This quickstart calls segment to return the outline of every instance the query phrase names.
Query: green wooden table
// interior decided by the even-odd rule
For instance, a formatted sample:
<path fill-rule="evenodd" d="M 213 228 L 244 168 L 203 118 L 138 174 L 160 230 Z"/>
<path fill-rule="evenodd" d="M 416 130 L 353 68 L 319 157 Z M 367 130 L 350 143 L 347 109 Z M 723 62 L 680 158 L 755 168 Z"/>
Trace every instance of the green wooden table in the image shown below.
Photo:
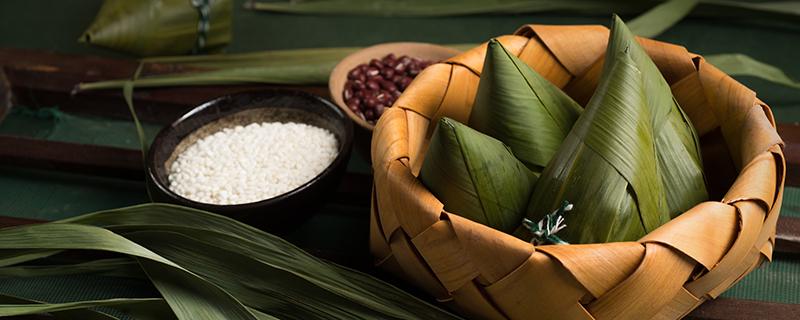
<path fill-rule="evenodd" d="M 609 19 L 604 16 L 553 14 L 487 15 L 441 18 L 386 18 L 343 16 L 306 16 L 243 11 L 240 1 L 236 1 L 234 17 L 234 39 L 227 51 L 234 52 L 288 48 L 361 46 L 390 41 L 420 41 L 440 43 L 477 43 L 497 35 L 511 33 L 520 25 L 530 23 L 553 24 L 605 24 Z M 72 171 L 23 165 L 0 164 L 0 215 L 28 219 L 53 220 L 92 211 L 147 202 L 143 181 L 104 175 L 76 173 Z M 20 90 L 23 100 L 0 124 L 0 135 L 33 138 L 37 140 L 109 147 L 135 159 L 136 136 L 117 92 L 110 92 L 91 102 Z M 101 0 L 81 1 L 3 0 L 0 4 L 0 48 L 22 48 L 46 58 L 44 51 L 119 59 L 135 58 L 104 49 L 77 44 L 76 40 L 99 8 Z M 800 78 L 800 65 L 796 61 L 796 50 L 800 49 L 800 35 L 795 28 L 765 27 L 729 21 L 687 18 L 657 39 L 684 45 L 691 51 L 703 54 L 739 52 L 780 67 L 790 75 Z M 359 268 L 368 268 L 368 193 L 362 198 L 331 202 L 300 228 L 283 236 L 314 253 L 343 261 Z M 787 308 L 786 314 L 792 316 L 800 302 L 800 255 L 777 253 L 773 262 L 755 271 L 722 297 L 777 303 L 773 308 Z M 122 295 L 145 290 L 140 284 L 102 281 L 98 279 L 39 279 L 30 283 L 0 279 L 0 290 L 28 291 L 32 297 L 55 300 L 103 295 Z M 741 78 L 741 82 L 758 92 L 759 97 L 772 107 L 778 123 L 800 122 L 800 90 L 785 88 L 757 79 Z M 139 105 L 147 120 L 146 131 L 151 138 L 180 108 L 160 109 L 154 105 Z M 800 217 L 800 189 L 790 185 L 786 190 L 782 216 Z M 369 175 L 370 169 L 362 149 L 354 151 L 348 170 L 357 180 Z M 356 195 L 364 190 L 363 181 L 341 187 L 339 191 Z M 0 54 L 0 66 L 14 65 L 10 55 Z M 707 304 L 702 311 L 714 316 L 714 304 Z M 6 68 L 9 73 L 20 79 L 29 75 Z M 135 163 L 117 161 L 120 166 L 135 170 Z M 139 95 L 163 96 L 167 93 L 153 90 Z M 754 315 L 731 313 L 730 318 L 748 318 Z M 324 95 L 326 88 L 304 88 Z M 196 89 L 177 89 L 179 95 Z M 789 160 L 800 158 L 799 154 L 789 154 Z"/>

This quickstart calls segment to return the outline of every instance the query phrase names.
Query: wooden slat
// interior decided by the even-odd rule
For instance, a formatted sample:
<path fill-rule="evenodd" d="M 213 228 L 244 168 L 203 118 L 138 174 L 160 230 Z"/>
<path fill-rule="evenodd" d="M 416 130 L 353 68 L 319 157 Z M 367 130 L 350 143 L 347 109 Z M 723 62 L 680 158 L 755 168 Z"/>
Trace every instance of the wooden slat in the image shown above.
<path fill-rule="evenodd" d="M 13 165 L 78 173 L 113 177 L 127 179 L 135 179 L 142 180 L 144 176 L 141 151 L 94 145 L 42 140 L 4 135 L 0 135 L 0 164 Z"/>
<path fill-rule="evenodd" d="M 13 94 L 19 104 L 31 107 L 49 107 L 57 105 L 65 112 L 96 115 L 106 117 L 129 119 L 130 117 L 121 95 L 121 90 L 105 90 L 73 92 L 76 85 L 82 82 L 127 78 L 131 76 L 138 65 L 137 61 L 105 58 L 83 55 L 59 54 L 35 50 L 23 49 L 0 48 L 0 65 L 9 83 L 4 84 L 0 75 L 0 98 Z M 135 90 L 134 101 L 140 118 L 145 121 L 160 123 L 168 123 L 175 119 L 190 107 L 220 96 L 243 91 L 273 89 L 288 89 L 304 91 L 323 97 L 329 97 L 327 86 L 294 86 L 254 84 L 252 85 L 203 86 L 201 90 L 196 87 L 144 88 Z M 142 74 L 162 74 L 170 72 L 183 72 L 193 70 L 169 64 L 151 64 L 144 70 Z M 0 119 L 10 103 L 0 99 Z"/>

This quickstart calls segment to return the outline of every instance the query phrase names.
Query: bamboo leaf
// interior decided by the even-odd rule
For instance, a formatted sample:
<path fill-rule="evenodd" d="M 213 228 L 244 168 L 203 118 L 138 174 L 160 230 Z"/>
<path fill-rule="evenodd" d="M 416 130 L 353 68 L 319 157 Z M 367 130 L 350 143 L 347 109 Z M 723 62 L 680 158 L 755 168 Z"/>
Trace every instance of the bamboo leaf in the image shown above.
<path fill-rule="evenodd" d="M 436 1 L 414 0 L 397 1 L 383 0 L 318 0 L 314 1 L 251 1 L 247 6 L 252 9 L 276 12 L 299 14 L 354 15 L 414 17 L 434 17 L 479 14 L 512 14 L 555 11 L 566 11 L 591 14 L 599 12 L 611 13 L 612 7 L 616 12 L 627 13 L 638 12 L 652 5 L 651 1 L 634 2 L 620 1 L 602 1 L 580 0 L 555 1 L 537 0 L 502 0 L 492 1 L 470 0 L 454 1 L 440 0 Z"/>
<path fill-rule="evenodd" d="M 667 203 L 671 217 L 675 217 L 708 198 L 700 155 L 699 140 L 693 126 L 672 95 L 670 87 L 656 66 L 619 17 L 615 16 L 612 25 L 608 51 L 606 55 L 610 56 L 623 50 L 629 50 L 630 55 L 637 67 L 643 74 L 643 81 L 646 99 L 646 107 L 650 109 L 652 127 L 656 139 L 655 146 L 659 164 L 659 172 L 667 198 Z"/>
<path fill-rule="evenodd" d="M 651 38 L 658 36 L 689 14 L 699 2 L 699 0 L 668 0 L 656 6 L 627 23 L 631 31 L 639 36 Z"/>
<path fill-rule="evenodd" d="M 800 81 L 794 80 L 778 68 L 743 54 L 717 54 L 715 55 L 708 55 L 704 58 L 712 64 L 729 75 L 734 76 L 746 76 L 755 77 L 778 84 L 793 88 L 800 89 Z"/>
<path fill-rule="evenodd" d="M 536 178 L 537 174 L 527 169 L 523 163 L 516 159 L 510 149 L 500 141 L 477 131 L 449 118 L 442 118 L 434 132 L 419 177 L 423 184 L 442 201 L 446 210 L 491 227 L 507 232 L 511 231 L 521 223 L 527 201 Z"/>
<path fill-rule="evenodd" d="M 286 318 L 332 318 L 343 319 L 362 318 L 447 319 L 455 317 L 371 276 L 321 261 L 281 239 L 231 219 L 198 210 L 165 204 L 147 204 L 138 206 L 98 212 L 47 224 L 55 227 L 26 227 L 0 230 L 0 247 L 39 248 L 49 247 L 67 249 L 75 247 L 98 250 L 117 248 L 112 251 L 135 256 L 175 313 L 184 318 L 187 313 L 194 312 L 196 318 L 220 318 L 213 315 L 199 315 L 197 309 L 204 309 L 208 303 L 219 303 L 221 308 L 228 307 L 223 301 L 216 301 L 214 293 L 208 294 L 208 284 L 244 303 L 244 309 L 256 319 L 276 319 L 270 314 L 275 312 Z M 17 239 L 22 234 L 39 234 L 44 234 L 36 240 L 27 239 L 7 242 L 6 239 Z M 0 261 L 13 255 L 9 250 L 9 255 L 0 256 Z M 64 241 L 74 243 L 65 246 Z"/>
<path fill-rule="evenodd" d="M 110 259 L 103 259 L 74 264 L 57 264 L 17 266 L 0 268 L 0 277 L 33 277 L 80 274 L 83 275 L 100 275 L 120 277 L 140 278 L 146 279 L 139 264 L 134 260 L 126 258 L 112 258 Z"/>
<path fill-rule="evenodd" d="M 513 152 L 530 170 L 539 173 L 548 163 L 582 111 L 580 105 L 504 48 L 501 43 L 493 39 L 489 42 L 479 85 L 469 121 L 470 126 L 505 143 Z"/>
<path fill-rule="evenodd" d="M 83 308 L 85 309 L 75 309 L 49 312 L 57 319 L 71 319 L 94 320 L 120 320 L 116 317 L 99 311 Z M 9 309 L 19 305 L 44 304 L 44 302 L 28 299 L 18 297 L 6 294 L 0 293 L 0 304 L 5 304 Z M 145 320 L 148 318 L 143 318 L 141 319 Z"/>
<path fill-rule="evenodd" d="M 0 316 L 15 316 L 44 313 L 56 312 L 80 309 L 84 309 L 98 307 L 115 307 L 121 305 L 133 305 L 140 304 L 144 305 L 155 302 L 163 302 L 162 298 L 114 298 L 116 299 L 96 300 L 91 300 L 63 303 L 50 303 L 28 304 L 0 304 Z"/>
<path fill-rule="evenodd" d="M 102 226 L 123 234 L 156 230 L 173 233 L 178 233 L 184 236 L 202 240 L 231 253 L 241 253 L 264 264 L 263 269 L 264 273 L 275 274 L 270 268 L 285 271 L 338 295 L 389 315 L 394 315 L 403 318 L 423 318 L 430 319 L 451 318 L 452 316 L 392 286 L 365 274 L 339 266 L 328 264 L 308 254 L 291 244 L 279 238 L 249 226 L 224 217 L 193 209 L 165 204 L 148 204 L 144 205 L 99 212 L 61 221 L 65 223 L 80 223 Z M 278 278 L 272 278 L 261 275 L 265 279 L 276 279 L 264 285 L 277 286 L 283 282 Z M 230 264 L 231 259 L 217 259 L 216 255 L 206 253 L 208 257 Z M 279 292 L 292 290 L 288 289 L 272 289 Z M 237 282 L 229 285 L 236 287 L 241 283 Z M 258 290 L 268 290 L 259 286 Z"/>
<path fill-rule="evenodd" d="M 669 219 L 657 173 L 658 171 L 649 110 L 643 107 L 645 103 L 644 88 L 641 80 L 642 74 L 635 66 L 630 54 L 609 52 L 602 78 L 596 91 L 551 163 L 544 170 L 533 192 L 528 213 L 537 220 L 553 210 L 564 200 L 574 203 L 574 208 L 565 216 L 567 227 L 558 235 L 570 243 L 591 243 L 633 240 L 644 235 L 649 227 Z"/>
<path fill-rule="evenodd" d="M 58 250 L 75 249 L 109 251 L 138 257 L 142 266 L 157 288 L 162 294 L 179 319 L 256 319 L 240 302 L 219 288 L 170 261 L 131 241 L 102 228 L 90 226 L 62 223 L 48 223 L 0 230 L 0 249 L 23 249 Z M 1 261 L 9 258 L 4 256 Z"/>
<path fill-rule="evenodd" d="M 386 16 L 409 17 L 437 17 L 482 14 L 517 14 L 559 11 L 581 14 L 600 15 L 615 14 L 628 15 L 641 13 L 665 1 L 575 0 L 549 1 L 545 0 L 499 0 L 493 1 L 471 0 L 454 1 L 448 0 L 408 0 L 402 1 L 380 0 L 327 0 L 305 1 L 265 1 L 253 0 L 245 6 L 256 10 L 300 14 Z M 759 2 L 724 0 L 700 0 L 702 10 L 694 10 L 693 15 L 705 17 L 727 17 L 740 19 L 752 17 L 755 13 L 775 17 L 794 19 L 800 14 L 800 4 L 792 1 L 775 1 Z"/>

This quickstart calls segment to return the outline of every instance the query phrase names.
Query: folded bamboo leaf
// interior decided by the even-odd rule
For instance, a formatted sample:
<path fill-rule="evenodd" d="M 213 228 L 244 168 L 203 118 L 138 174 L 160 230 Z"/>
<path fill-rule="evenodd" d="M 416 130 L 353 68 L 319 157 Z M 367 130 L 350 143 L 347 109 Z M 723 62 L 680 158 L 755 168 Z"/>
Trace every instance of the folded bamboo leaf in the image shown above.
<path fill-rule="evenodd" d="M 646 102 L 642 73 L 635 65 L 629 50 L 614 52 L 609 49 L 601 80 L 594 94 L 553 160 L 542 173 L 531 198 L 528 214 L 536 221 L 553 210 L 565 200 L 574 204 L 573 210 L 565 215 L 567 227 L 558 235 L 570 243 L 592 243 L 635 240 L 669 219 L 658 170 L 650 112 L 645 106 Z"/>
<path fill-rule="evenodd" d="M 271 268 L 285 271 L 338 295 L 389 315 L 402 318 L 419 318 L 432 319 L 451 318 L 452 316 L 392 286 L 365 274 L 339 266 L 328 264 L 308 254 L 291 244 L 279 238 L 241 223 L 220 216 L 189 208 L 165 204 L 147 204 L 131 207 L 99 212 L 65 220 L 64 223 L 79 223 L 101 226 L 122 234 L 156 230 L 180 234 L 189 237 L 206 241 L 221 249 L 253 258 L 264 264 L 264 272 Z M 266 284 L 273 286 L 283 283 L 276 281 Z"/>
<path fill-rule="evenodd" d="M 179 319 L 257 319 L 240 302 L 226 292 L 172 262 L 129 240 L 102 228 L 84 225 L 49 223 L 0 230 L 0 249 L 16 249 L 65 250 L 69 249 L 98 250 L 120 253 L 136 257 L 151 280 L 167 301 Z M 16 257 L 0 251 L 0 262 Z"/>
<path fill-rule="evenodd" d="M 672 95 L 670 87 L 644 49 L 634 40 L 634 36 L 619 17 L 615 16 L 612 23 L 607 56 L 611 56 L 624 50 L 628 51 L 637 68 L 642 72 L 645 96 L 647 101 L 646 105 L 650 110 L 652 124 L 661 177 L 667 197 L 667 203 L 671 217 L 675 217 L 708 198 L 700 155 L 699 142 L 695 129 Z"/>
<path fill-rule="evenodd" d="M 748 76 L 755 77 L 778 84 L 793 88 L 800 89 L 800 81 L 794 80 L 778 68 L 743 54 L 716 54 L 704 56 L 706 60 L 727 74 L 733 76 Z"/>
<path fill-rule="evenodd" d="M 117 0 L 105 0 L 94 21 L 79 39 L 80 41 L 144 56 L 174 54 L 184 54 L 196 51 L 210 51 L 219 49 L 227 44 L 231 38 L 232 0 L 211 0 L 195 1 L 199 5 L 206 4 L 206 10 L 195 6 L 194 1 L 180 0 L 141 0 L 137 1 Z"/>
<path fill-rule="evenodd" d="M 434 132 L 420 173 L 419 178 L 444 205 L 444 209 L 480 223 L 505 232 L 510 232 L 521 223 L 527 202 L 537 175 L 525 167 L 523 163 L 516 159 L 510 149 L 500 141 L 449 118 L 442 118 Z"/>
<path fill-rule="evenodd" d="M 469 121 L 470 126 L 503 142 L 513 151 L 514 155 L 531 170 L 538 173 L 545 167 L 554 154 L 582 111 L 581 107 L 566 94 L 504 48 L 500 42 L 493 39 L 489 41 L 479 85 Z"/>
<path fill-rule="evenodd" d="M 699 0 L 668 0 L 656 6 L 627 23 L 631 31 L 639 36 L 651 38 L 658 36 L 663 32 L 668 29 L 689 14 L 699 2 Z"/>

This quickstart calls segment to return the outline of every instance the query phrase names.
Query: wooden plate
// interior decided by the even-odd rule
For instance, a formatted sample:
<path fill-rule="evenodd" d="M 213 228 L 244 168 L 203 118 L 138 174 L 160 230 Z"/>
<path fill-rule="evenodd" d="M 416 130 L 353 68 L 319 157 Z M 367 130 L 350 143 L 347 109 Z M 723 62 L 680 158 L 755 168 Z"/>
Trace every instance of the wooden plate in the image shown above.
<path fill-rule="evenodd" d="M 371 46 L 355 52 L 341 60 L 332 71 L 329 80 L 329 88 L 331 97 L 337 106 L 338 106 L 356 123 L 367 130 L 372 131 L 374 126 L 350 110 L 346 105 L 342 96 L 347 78 L 348 72 L 357 66 L 363 63 L 368 63 L 372 58 L 380 59 L 390 53 L 394 53 L 397 56 L 407 55 L 414 58 L 425 60 L 429 60 L 437 62 L 445 60 L 460 53 L 457 49 L 427 43 L 407 42 L 396 42 L 394 43 L 387 43 Z"/>

